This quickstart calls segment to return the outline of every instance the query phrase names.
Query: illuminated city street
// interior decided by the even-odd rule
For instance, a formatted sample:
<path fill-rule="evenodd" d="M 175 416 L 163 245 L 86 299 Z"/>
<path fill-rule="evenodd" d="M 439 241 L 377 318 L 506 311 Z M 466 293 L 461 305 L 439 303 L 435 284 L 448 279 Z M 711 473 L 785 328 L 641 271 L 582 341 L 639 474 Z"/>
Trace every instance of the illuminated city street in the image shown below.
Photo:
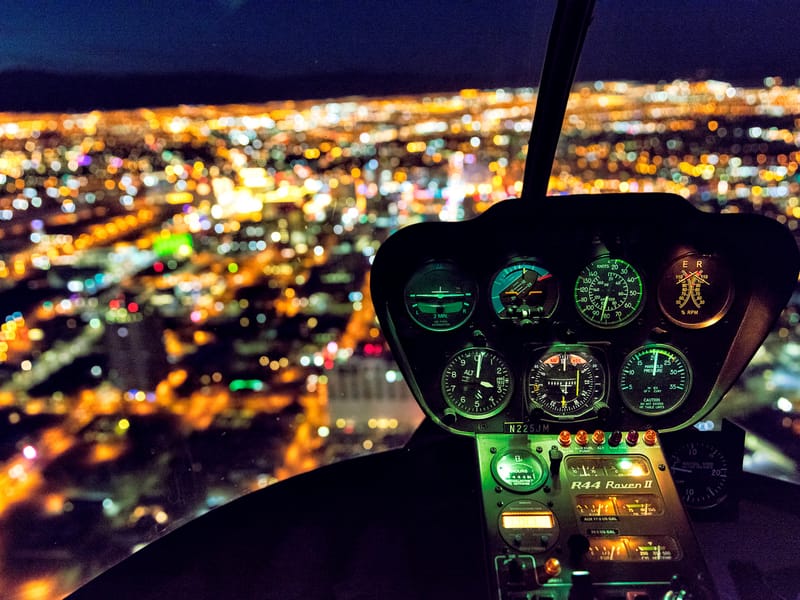
<path fill-rule="evenodd" d="M 462 220 L 519 194 L 535 95 L 529 88 L 400 97 L 149 109 L 71 114 L 0 114 L 0 558 L 1 598 L 33 600 L 60 596 L 168 530 L 237 497 L 340 458 L 401 445 L 420 420 L 412 399 L 407 416 L 384 414 L 380 405 L 360 423 L 341 406 L 357 400 L 331 392 L 349 363 L 373 365 L 389 385 L 404 386 L 380 334 L 369 299 L 369 266 L 381 242 L 396 229 L 421 220 Z M 744 88 L 717 81 L 650 84 L 597 81 L 574 90 L 550 184 L 550 193 L 673 192 L 709 212 L 755 212 L 775 218 L 796 233 L 800 216 L 800 89 L 770 78 L 761 88 Z M 717 413 L 735 415 L 779 448 L 790 448 L 800 434 L 800 297 L 796 296 L 743 379 Z M 787 451 L 777 475 L 791 473 L 800 454 Z"/>

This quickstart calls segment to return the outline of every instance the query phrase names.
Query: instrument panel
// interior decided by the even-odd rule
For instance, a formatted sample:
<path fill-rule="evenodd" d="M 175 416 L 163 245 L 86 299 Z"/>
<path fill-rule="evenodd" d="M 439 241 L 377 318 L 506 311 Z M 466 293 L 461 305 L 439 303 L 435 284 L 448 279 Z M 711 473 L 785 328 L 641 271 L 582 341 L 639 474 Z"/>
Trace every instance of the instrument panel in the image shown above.
<path fill-rule="evenodd" d="M 603 600 L 626 598 L 663 598 L 676 581 L 695 598 L 714 598 L 713 586 L 668 470 L 659 435 L 654 431 L 630 431 L 624 437 L 580 430 L 576 435 L 568 433 L 515 436 L 504 434 L 479 434 L 475 437 L 480 471 L 487 547 L 497 590 L 496 599 L 543 598 L 566 600 L 573 597 L 577 580 L 591 576 L 591 593 L 583 596 Z"/>
<path fill-rule="evenodd" d="M 612 430 L 646 429 L 675 430 L 697 421 L 718 402 L 748 362 L 789 297 L 796 281 L 798 250 L 792 235 L 780 224 L 756 215 L 722 215 L 703 213 L 678 196 L 663 194 L 611 194 L 596 196 L 571 196 L 538 202 L 511 200 L 498 203 L 474 220 L 457 223 L 422 223 L 399 230 L 383 244 L 372 266 L 372 296 L 378 318 L 400 368 L 422 408 L 437 424 L 454 433 L 538 433 L 573 428 Z M 764 256 L 781 256 L 783 260 L 764 260 Z"/>

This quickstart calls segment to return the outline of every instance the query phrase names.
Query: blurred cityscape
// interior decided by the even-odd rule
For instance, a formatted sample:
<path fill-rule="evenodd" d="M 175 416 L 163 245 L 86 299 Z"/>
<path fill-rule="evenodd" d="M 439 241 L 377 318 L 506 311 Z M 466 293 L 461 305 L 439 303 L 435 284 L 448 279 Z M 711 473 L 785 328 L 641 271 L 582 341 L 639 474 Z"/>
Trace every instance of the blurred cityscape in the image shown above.
<path fill-rule="evenodd" d="M 28 600 L 59 597 L 168 530 L 238 496 L 331 461 L 403 445 L 422 417 L 390 356 L 374 318 L 369 297 L 369 265 L 381 242 L 395 229 L 420 220 L 466 219 L 519 192 L 536 94 L 530 88 L 369 99 L 355 98 L 256 105 L 200 106 L 77 114 L 0 114 L 0 568 L 0 597 Z M 747 89 L 716 81 L 651 84 L 600 82 L 578 86 L 572 96 L 550 185 L 550 194 L 665 191 L 680 194 L 707 212 L 760 212 L 797 231 L 800 214 L 800 89 L 768 77 L 761 88 Z M 711 418 L 731 416 L 759 437 L 746 467 L 786 478 L 796 477 L 800 428 L 800 298 L 797 294 L 741 381 Z"/>

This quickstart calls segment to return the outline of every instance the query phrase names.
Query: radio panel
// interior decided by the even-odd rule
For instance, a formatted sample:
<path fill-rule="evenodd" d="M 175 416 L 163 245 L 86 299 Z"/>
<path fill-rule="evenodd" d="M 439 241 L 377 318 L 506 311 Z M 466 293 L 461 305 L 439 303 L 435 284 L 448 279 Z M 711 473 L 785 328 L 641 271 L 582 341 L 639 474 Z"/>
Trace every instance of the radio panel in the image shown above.
<path fill-rule="evenodd" d="M 525 435 L 477 435 L 477 442 L 488 549 L 500 600 L 529 598 L 558 600 L 571 598 L 570 591 L 583 580 L 598 600 L 662 598 L 672 589 L 694 590 L 701 598 L 710 593 L 711 581 L 669 473 L 658 435 L 653 431 L 589 432 Z"/>

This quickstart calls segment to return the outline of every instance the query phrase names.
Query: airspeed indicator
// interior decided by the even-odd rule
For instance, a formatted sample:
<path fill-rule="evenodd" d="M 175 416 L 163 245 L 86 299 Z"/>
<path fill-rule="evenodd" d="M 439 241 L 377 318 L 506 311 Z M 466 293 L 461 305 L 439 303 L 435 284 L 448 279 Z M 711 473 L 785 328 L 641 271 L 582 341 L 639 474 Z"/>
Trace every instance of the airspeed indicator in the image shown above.
<path fill-rule="evenodd" d="M 589 323 L 599 328 L 613 328 L 620 327 L 632 321 L 639 313 L 643 307 L 644 287 L 641 275 L 630 263 L 622 259 L 605 256 L 594 260 L 581 271 L 574 286 L 574 298 L 576 307 L 581 317 Z"/>

